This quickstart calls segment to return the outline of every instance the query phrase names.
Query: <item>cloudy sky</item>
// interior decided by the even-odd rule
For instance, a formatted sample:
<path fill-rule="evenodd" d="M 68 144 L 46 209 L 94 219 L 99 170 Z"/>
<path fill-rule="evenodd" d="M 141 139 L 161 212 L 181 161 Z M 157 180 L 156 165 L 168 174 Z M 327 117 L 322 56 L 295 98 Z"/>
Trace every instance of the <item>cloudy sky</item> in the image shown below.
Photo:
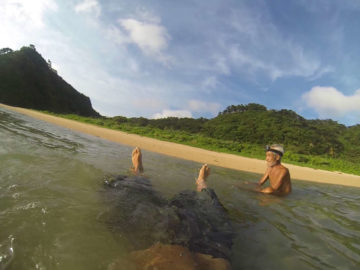
<path fill-rule="evenodd" d="M 171 116 L 186 117 L 213 117 L 229 105 L 246 104 L 251 102 L 263 104 L 271 109 L 291 109 L 308 119 L 321 118 L 331 118 L 347 125 L 360 124 L 360 0 L 205 0 L 185 0 L 179 1 L 153 0 L 0 0 L 0 48 L 9 47 L 16 50 L 25 45 L 34 44 L 37 50 L 46 60 L 50 59 L 60 75 L 79 91 L 90 97 L 94 108 L 104 115 L 142 116 L 152 118 Z"/>

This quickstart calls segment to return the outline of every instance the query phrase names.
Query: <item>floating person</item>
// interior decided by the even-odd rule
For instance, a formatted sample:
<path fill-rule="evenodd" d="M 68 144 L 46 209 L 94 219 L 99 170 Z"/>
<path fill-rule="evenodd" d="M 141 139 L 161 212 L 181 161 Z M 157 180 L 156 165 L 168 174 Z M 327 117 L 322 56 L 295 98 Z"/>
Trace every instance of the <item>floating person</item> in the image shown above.
<path fill-rule="evenodd" d="M 281 160 L 284 153 L 284 147 L 278 144 L 274 144 L 270 146 L 266 146 L 266 156 L 267 168 L 265 173 L 263 177 L 259 180 L 257 190 L 261 192 L 266 194 L 283 195 L 290 193 L 292 189 L 289 170 L 281 164 Z M 270 186 L 265 188 L 260 188 L 268 179 L 270 183 Z"/>
<path fill-rule="evenodd" d="M 115 232 L 115 237 L 120 237 L 132 251 L 130 257 L 137 267 L 133 269 L 200 269 L 216 269 L 220 270 L 230 269 L 230 262 L 232 242 L 234 235 L 232 227 L 226 210 L 219 200 L 213 189 L 207 187 L 207 179 L 210 174 L 210 168 L 205 164 L 201 167 L 196 183 L 196 191 L 182 191 L 169 200 L 165 199 L 160 193 L 154 190 L 149 180 L 143 177 L 142 152 L 137 146 L 132 152 L 132 171 L 135 176 L 124 176 L 106 177 L 105 182 L 107 188 L 105 192 L 107 203 L 113 207 L 109 214 L 107 223 L 110 229 Z M 121 260 L 114 263 L 110 269 L 121 269 Z"/>

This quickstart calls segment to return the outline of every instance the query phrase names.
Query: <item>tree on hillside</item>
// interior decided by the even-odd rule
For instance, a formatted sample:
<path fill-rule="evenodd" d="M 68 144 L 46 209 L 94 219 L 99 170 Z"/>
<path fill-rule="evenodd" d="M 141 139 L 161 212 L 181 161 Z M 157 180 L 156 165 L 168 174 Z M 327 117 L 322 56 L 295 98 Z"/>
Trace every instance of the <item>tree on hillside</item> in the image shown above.
<path fill-rule="evenodd" d="M 236 113 L 240 113 L 248 111 L 265 111 L 268 109 L 264 106 L 259 104 L 254 103 L 250 103 L 246 105 L 241 104 L 236 106 L 234 105 L 228 106 L 224 111 L 219 113 L 219 115 L 223 114 Z"/>
<path fill-rule="evenodd" d="M 0 55 L 1 55 L 13 52 L 14 51 L 10 48 L 3 48 L 1 49 L 0 50 Z"/>

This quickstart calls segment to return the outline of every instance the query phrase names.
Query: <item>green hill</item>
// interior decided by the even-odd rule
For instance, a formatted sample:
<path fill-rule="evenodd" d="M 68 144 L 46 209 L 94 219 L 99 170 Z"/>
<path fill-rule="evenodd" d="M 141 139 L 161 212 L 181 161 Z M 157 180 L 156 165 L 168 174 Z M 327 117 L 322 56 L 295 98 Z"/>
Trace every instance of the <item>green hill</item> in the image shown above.
<path fill-rule="evenodd" d="M 334 158 L 338 157 L 342 157 L 360 160 L 360 125 L 347 127 L 330 119 L 324 120 L 308 120 L 290 110 L 268 110 L 265 106 L 257 104 L 251 103 L 247 105 L 230 106 L 216 117 L 211 119 L 182 119 L 172 118 L 152 120 L 148 120 L 146 125 L 163 129 L 175 129 L 198 134 L 215 139 L 262 146 L 266 144 L 276 143 L 280 143 L 286 146 L 287 150 L 297 154 L 316 155 L 323 155 Z M 127 121 L 136 123 L 135 118 Z"/>
<path fill-rule="evenodd" d="M 171 117 L 163 119 L 130 118 L 120 117 L 111 118 L 119 125 L 132 125 L 130 126 L 157 128 L 163 130 L 174 130 L 197 134 L 214 139 L 262 146 L 266 144 L 277 143 L 284 144 L 288 150 L 298 154 L 325 155 L 336 157 L 342 154 L 351 152 L 360 154 L 360 151 L 355 151 L 360 145 L 360 126 L 347 127 L 332 120 L 308 120 L 290 110 L 268 110 L 265 106 L 257 104 L 251 103 L 247 105 L 230 106 L 216 117 L 211 119 L 206 119 L 202 118 L 196 119 Z"/>
<path fill-rule="evenodd" d="M 20 48 L 20 51 L 13 51 L 8 48 L 0 49 L 0 102 L 5 104 L 27 108 L 42 110 L 46 110 L 51 112 L 69 114 L 73 113 L 84 116 L 100 117 L 100 116 L 92 107 L 90 99 L 76 90 L 59 76 L 55 70 L 51 68 L 51 65 L 43 59 L 41 55 L 36 51 L 34 46 Z"/>
<path fill-rule="evenodd" d="M 203 133 L 211 137 L 237 141 L 260 145 L 264 144 L 279 143 L 286 145 L 288 150 L 300 154 L 322 155 L 324 154 L 333 157 L 337 156 L 344 152 L 345 146 L 341 139 L 348 129 L 345 126 L 331 120 L 307 120 L 290 110 L 267 110 L 264 106 L 256 104 L 231 106 L 216 117 L 208 121 L 204 126 Z M 234 109 L 229 111 L 230 107 Z"/>

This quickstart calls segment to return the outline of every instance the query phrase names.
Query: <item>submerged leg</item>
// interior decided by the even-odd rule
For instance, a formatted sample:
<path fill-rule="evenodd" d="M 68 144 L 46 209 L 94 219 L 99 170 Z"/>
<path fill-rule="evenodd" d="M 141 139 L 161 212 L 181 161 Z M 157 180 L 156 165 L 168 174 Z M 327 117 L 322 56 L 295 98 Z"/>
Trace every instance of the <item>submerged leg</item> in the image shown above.
<path fill-rule="evenodd" d="M 132 165 L 133 165 L 132 169 L 133 173 L 138 174 L 143 173 L 144 169 L 143 170 L 142 159 L 142 155 L 141 151 L 139 147 L 136 147 L 132 152 Z"/>
<path fill-rule="evenodd" d="M 204 164 L 201 168 L 199 172 L 199 175 L 197 180 L 196 181 L 197 187 L 197 191 L 200 192 L 201 192 L 202 189 L 207 188 L 206 179 L 210 174 L 210 169 L 207 164 Z"/>

